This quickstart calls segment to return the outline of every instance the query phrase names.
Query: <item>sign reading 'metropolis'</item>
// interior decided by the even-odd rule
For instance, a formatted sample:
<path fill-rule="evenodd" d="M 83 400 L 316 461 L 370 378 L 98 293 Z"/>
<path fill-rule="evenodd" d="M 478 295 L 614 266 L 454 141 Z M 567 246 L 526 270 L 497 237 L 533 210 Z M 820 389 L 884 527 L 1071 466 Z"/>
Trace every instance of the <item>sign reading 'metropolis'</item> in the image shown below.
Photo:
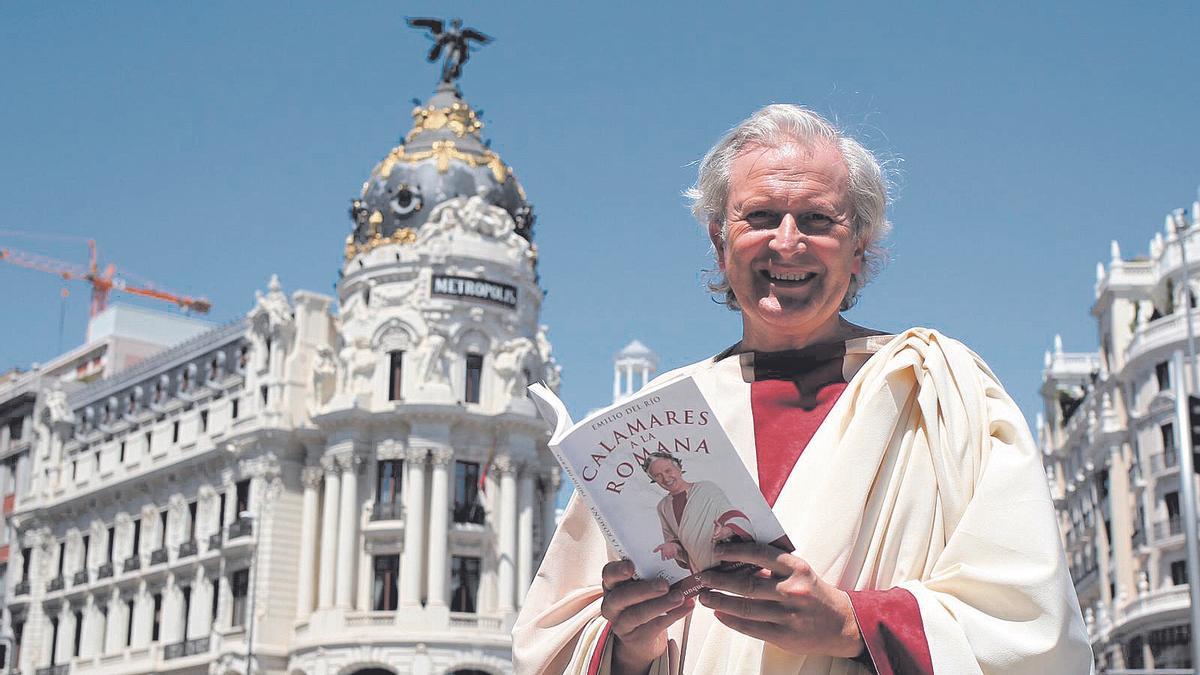
<path fill-rule="evenodd" d="M 511 285 L 485 280 L 458 276 L 434 274 L 432 278 L 431 294 L 435 295 L 468 298 L 487 301 L 503 305 L 512 309 L 517 307 L 517 288 Z"/>

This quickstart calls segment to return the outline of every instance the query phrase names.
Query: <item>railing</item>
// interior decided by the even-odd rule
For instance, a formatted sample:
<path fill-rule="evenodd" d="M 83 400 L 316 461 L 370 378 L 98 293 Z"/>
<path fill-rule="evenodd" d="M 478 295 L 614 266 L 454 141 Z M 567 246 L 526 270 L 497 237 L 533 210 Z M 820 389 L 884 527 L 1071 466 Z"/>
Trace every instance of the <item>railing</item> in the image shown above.
<path fill-rule="evenodd" d="M 69 664 L 60 664 L 58 665 L 36 669 L 36 675 L 68 675 L 69 671 Z"/>
<path fill-rule="evenodd" d="M 403 518 L 403 505 L 399 502 L 389 502 L 385 503 L 375 502 L 370 518 L 372 521 L 387 520 L 398 520 Z"/>
<path fill-rule="evenodd" d="M 397 616 L 397 612 L 393 610 L 391 611 L 377 611 L 352 613 L 346 614 L 345 621 L 347 627 L 390 626 L 394 624 Z"/>
<path fill-rule="evenodd" d="M 501 629 L 501 619 L 494 617 L 481 616 L 473 613 L 459 612 L 450 612 L 450 627 L 453 629 L 468 629 L 495 630 L 497 631 Z"/>
<path fill-rule="evenodd" d="M 184 649 L 184 655 L 187 656 L 205 653 L 209 651 L 211 643 L 211 636 L 206 636 L 186 641 Z"/>
<path fill-rule="evenodd" d="M 233 539 L 252 534 L 252 522 L 248 519 L 240 517 L 228 526 L 228 538 Z"/>
<path fill-rule="evenodd" d="M 15 596 L 25 595 L 29 594 L 30 590 L 30 582 L 27 580 L 23 580 L 15 585 L 13 592 Z"/>
<path fill-rule="evenodd" d="M 88 574 L 86 570 L 81 570 L 76 572 L 73 576 L 72 580 L 72 584 L 76 586 L 83 585 L 88 583 Z"/>
<path fill-rule="evenodd" d="M 222 542 L 222 536 L 219 531 L 209 536 L 208 542 L 208 550 L 216 550 L 221 548 Z"/>
<path fill-rule="evenodd" d="M 1150 459 L 1152 473 L 1161 473 L 1178 467 L 1178 453 L 1173 450 L 1152 455 Z"/>
<path fill-rule="evenodd" d="M 104 579 L 112 576 L 114 571 L 112 562 L 106 562 L 98 567 L 97 572 L 97 579 Z"/>
<path fill-rule="evenodd" d="M 453 522 L 458 523 L 484 524 L 485 514 L 482 504 L 477 502 L 468 504 L 455 504 L 453 511 Z"/>
<path fill-rule="evenodd" d="M 167 560 L 167 552 L 165 548 L 160 548 L 150 553 L 150 564 L 152 565 L 165 563 Z"/>
<path fill-rule="evenodd" d="M 1155 613 L 1187 607 L 1189 602 L 1189 589 L 1187 585 L 1179 585 L 1152 592 L 1147 593 L 1136 598 L 1127 604 L 1122 611 L 1119 619 L 1121 623 L 1126 623 Z"/>
<path fill-rule="evenodd" d="M 1154 537 L 1156 541 L 1164 539 L 1168 537 L 1178 535 L 1182 533 L 1182 518 L 1178 516 L 1169 518 L 1167 521 L 1161 521 L 1154 524 Z"/>
<path fill-rule="evenodd" d="M 61 575 L 51 579 L 46 589 L 51 592 L 61 590 L 64 588 L 64 579 Z"/>
<path fill-rule="evenodd" d="M 169 644 L 164 647 L 164 659 L 169 660 L 182 657 L 185 655 L 186 642 L 179 642 L 177 643 Z"/>
<path fill-rule="evenodd" d="M 123 568 L 123 572 L 129 572 L 140 569 L 141 563 L 140 554 L 133 554 L 124 561 Z"/>
<path fill-rule="evenodd" d="M 189 540 L 179 545 L 178 556 L 181 558 L 196 555 L 198 548 L 197 542 L 194 540 Z"/>

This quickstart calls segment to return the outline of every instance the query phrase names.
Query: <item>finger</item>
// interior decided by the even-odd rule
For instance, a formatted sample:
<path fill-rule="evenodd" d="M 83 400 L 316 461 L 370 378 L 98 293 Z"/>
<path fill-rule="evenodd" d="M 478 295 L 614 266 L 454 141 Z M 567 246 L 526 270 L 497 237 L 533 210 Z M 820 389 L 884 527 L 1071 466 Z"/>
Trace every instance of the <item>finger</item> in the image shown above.
<path fill-rule="evenodd" d="M 749 542 L 733 542 L 720 544 L 714 548 L 714 553 L 719 560 L 745 562 L 759 566 L 770 571 L 774 574 L 785 577 L 792 575 L 795 563 L 801 563 L 807 568 L 807 564 L 798 558 L 769 545 L 751 541 Z"/>
<path fill-rule="evenodd" d="M 777 588 L 777 581 L 768 580 L 749 570 L 739 570 L 731 572 L 723 572 L 711 569 L 702 573 L 701 582 L 707 588 L 725 591 L 738 595 L 756 599 L 771 600 L 780 600 L 780 594 Z"/>
<path fill-rule="evenodd" d="M 635 572 L 634 564 L 630 561 L 625 559 L 607 563 L 602 570 L 602 587 L 607 591 L 611 590 L 618 584 L 632 578 Z"/>
<path fill-rule="evenodd" d="M 623 609 L 613 623 L 614 629 L 619 635 L 624 636 L 656 618 L 677 608 L 684 602 L 683 594 L 677 590 L 665 595 L 632 605 Z"/>
<path fill-rule="evenodd" d="M 713 614 L 718 621 L 730 628 L 750 637 L 759 639 L 767 642 L 780 643 L 784 634 L 783 628 L 776 624 L 745 619 L 722 612 L 717 612 Z"/>
<path fill-rule="evenodd" d="M 693 598 L 686 598 L 680 605 L 662 615 L 647 622 L 622 638 L 629 640 L 647 640 L 657 635 L 688 614 L 694 609 L 695 603 Z"/>
<path fill-rule="evenodd" d="M 617 587 L 605 593 L 601 606 L 601 614 L 611 621 L 615 621 L 621 613 L 631 606 L 665 595 L 669 591 L 669 586 L 666 581 L 659 579 L 655 580 L 624 582 Z"/>
<path fill-rule="evenodd" d="M 701 604 L 712 609 L 744 619 L 777 624 L 783 624 L 788 619 L 788 612 L 780 603 L 770 600 L 759 600 L 709 591 L 704 591 L 698 596 Z"/>

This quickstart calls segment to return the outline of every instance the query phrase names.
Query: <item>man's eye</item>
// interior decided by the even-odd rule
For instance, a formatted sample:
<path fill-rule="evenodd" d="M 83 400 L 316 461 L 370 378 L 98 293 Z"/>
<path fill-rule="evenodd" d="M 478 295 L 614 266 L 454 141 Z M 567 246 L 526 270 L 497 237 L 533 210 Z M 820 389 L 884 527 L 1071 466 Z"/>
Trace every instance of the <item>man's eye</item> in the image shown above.
<path fill-rule="evenodd" d="M 811 227 L 819 229 L 831 227 L 835 222 L 830 216 L 819 213 L 805 215 L 804 222 Z"/>
<path fill-rule="evenodd" d="M 752 225 L 758 227 L 772 227 L 779 222 L 779 215 L 772 212 L 761 210 L 751 212 L 745 216 L 745 220 Z"/>

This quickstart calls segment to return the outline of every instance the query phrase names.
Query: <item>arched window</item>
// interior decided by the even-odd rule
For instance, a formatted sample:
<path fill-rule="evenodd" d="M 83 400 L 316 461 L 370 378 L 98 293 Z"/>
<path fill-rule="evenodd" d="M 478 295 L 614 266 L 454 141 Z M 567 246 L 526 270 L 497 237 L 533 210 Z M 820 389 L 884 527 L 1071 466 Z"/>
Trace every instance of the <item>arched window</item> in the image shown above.
<path fill-rule="evenodd" d="M 403 361 L 404 351 L 390 351 L 389 356 L 388 401 L 397 401 L 402 399 L 402 387 Z"/>

